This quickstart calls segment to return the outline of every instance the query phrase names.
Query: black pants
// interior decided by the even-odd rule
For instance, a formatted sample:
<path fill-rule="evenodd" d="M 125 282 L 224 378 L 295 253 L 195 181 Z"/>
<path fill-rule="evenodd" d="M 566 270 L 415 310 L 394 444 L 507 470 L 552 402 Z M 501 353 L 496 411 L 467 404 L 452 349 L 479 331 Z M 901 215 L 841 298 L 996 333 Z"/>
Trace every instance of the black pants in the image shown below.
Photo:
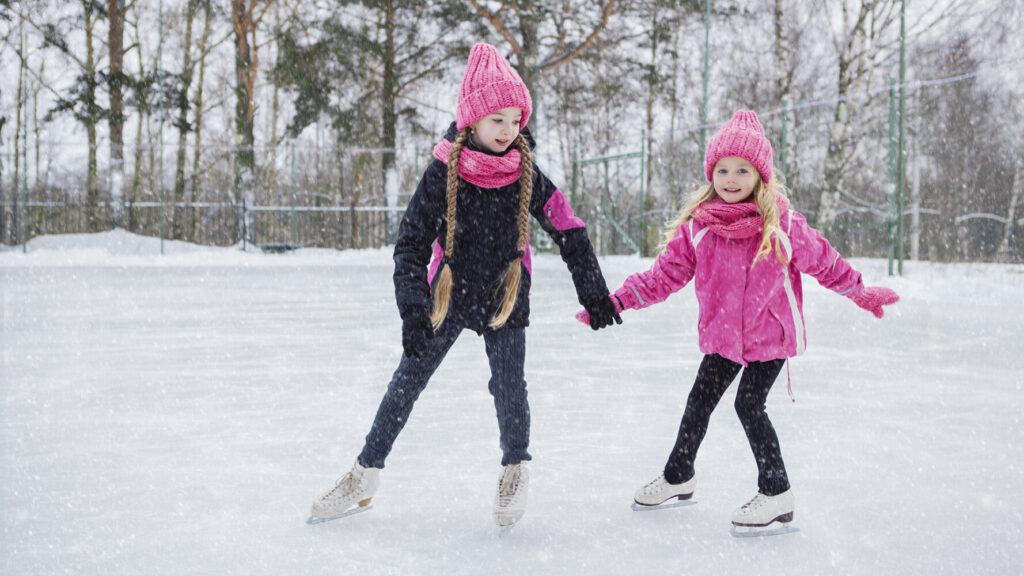
<path fill-rule="evenodd" d="M 525 328 L 504 328 L 497 331 L 486 331 L 483 335 L 491 372 L 488 388 L 494 400 L 500 435 L 499 442 L 502 453 L 502 466 L 532 459 L 528 451 L 531 420 L 524 373 L 525 351 Z M 387 388 L 359 458 L 363 466 L 382 468 L 399 434 L 404 427 L 419 396 L 463 329 L 450 322 L 445 322 L 429 342 L 427 352 L 423 358 L 403 357 Z"/>
<path fill-rule="evenodd" d="M 759 492 L 771 496 L 785 492 L 790 486 L 782 457 L 777 435 L 765 410 L 766 399 L 784 364 L 784 358 L 763 362 L 750 362 L 742 374 L 734 405 L 757 463 Z M 693 477 L 695 456 L 706 433 L 711 414 L 729 386 L 743 366 L 715 354 L 705 356 L 700 366 L 681 421 L 675 445 L 670 455 L 664 471 L 666 480 L 674 484 L 682 483 Z"/>

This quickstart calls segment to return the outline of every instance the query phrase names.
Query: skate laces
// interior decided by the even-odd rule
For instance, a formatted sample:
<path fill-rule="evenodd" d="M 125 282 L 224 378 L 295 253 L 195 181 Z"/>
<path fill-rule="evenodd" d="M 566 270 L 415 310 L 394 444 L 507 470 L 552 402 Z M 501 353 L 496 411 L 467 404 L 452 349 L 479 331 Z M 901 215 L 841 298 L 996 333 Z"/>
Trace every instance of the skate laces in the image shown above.
<path fill-rule="evenodd" d="M 512 497 L 516 492 L 518 488 L 520 476 L 520 466 L 514 466 L 506 467 L 505 471 L 502 476 L 499 487 L 499 493 L 504 497 Z"/>
<path fill-rule="evenodd" d="M 767 501 L 768 497 L 760 493 L 758 493 L 749 501 L 741 507 L 741 510 L 748 510 L 752 511 L 759 508 Z"/>
<path fill-rule="evenodd" d="M 647 494 L 652 494 L 658 492 L 664 484 L 668 484 L 666 478 L 665 480 L 664 473 L 650 482 L 642 488 L 642 493 Z"/>
<path fill-rule="evenodd" d="M 357 475 L 354 471 L 350 471 L 338 479 L 335 486 L 326 496 L 327 498 L 336 497 L 355 491 L 360 485 L 362 478 L 361 474 Z"/>

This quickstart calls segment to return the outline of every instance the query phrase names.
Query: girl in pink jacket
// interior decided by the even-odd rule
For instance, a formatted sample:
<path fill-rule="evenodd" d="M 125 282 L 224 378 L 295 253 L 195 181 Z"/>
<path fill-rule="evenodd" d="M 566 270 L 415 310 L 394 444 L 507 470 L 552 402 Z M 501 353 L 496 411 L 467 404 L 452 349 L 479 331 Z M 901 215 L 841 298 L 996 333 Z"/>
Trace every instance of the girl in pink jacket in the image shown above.
<path fill-rule="evenodd" d="M 671 229 L 675 232 L 649 270 L 632 275 L 610 297 L 618 309 L 641 309 L 663 301 L 693 280 L 699 307 L 699 347 L 704 356 L 688 399 L 675 443 L 662 474 L 635 493 L 635 507 L 658 506 L 674 498 L 691 499 L 695 485 L 694 460 L 714 409 L 733 379 L 743 370 L 734 404 L 758 467 L 758 494 L 734 512 L 732 520 L 735 526 L 766 526 L 776 521 L 787 522 L 793 519 L 794 501 L 775 430 L 765 411 L 766 398 L 786 359 L 802 353 L 806 345 L 802 307 L 801 273 L 808 274 L 825 287 L 846 296 L 881 319 L 884 305 L 894 304 L 899 298 L 890 288 L 864 286 L 860 275 L 799 213 L 791 209 L 782 186 L 772 179 L 772 148 L 755 113 L 741 109 L 712 137 L 707 147 L 704 165 L 708 183 L 694 194 Z"/>

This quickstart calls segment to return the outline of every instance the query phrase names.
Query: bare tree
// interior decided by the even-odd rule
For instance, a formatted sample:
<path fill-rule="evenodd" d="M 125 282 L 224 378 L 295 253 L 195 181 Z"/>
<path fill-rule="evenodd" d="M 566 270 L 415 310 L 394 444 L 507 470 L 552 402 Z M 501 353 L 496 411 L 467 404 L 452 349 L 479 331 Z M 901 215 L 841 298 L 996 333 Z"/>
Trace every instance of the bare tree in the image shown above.
<path fill-rule="evenodd" d="M 210 42 L 212 11 L 211 2 L 204 2 L 204 20 L 203 31 L 199 49 L 199 74 L 195 100 L 194 145 L 195 143 L 191 179 L 191 204 L 199 202 L 201 179 L 201 167 L 200 163 L 202 147 L 204 107 L 204 90 L 207 59 L 210 49 Z M 194 209 L 189 214 L 190 222 L 188 226 L 189 238 L 194 242 L 199 242 L 199 220 Z"/>
<path fill-rule="evenodd" d="M 598 4 L 598 14 L 588 22 L 575 6 L 567 6 L 565 2 L 538 0 L 520 0 L 499 3 L 498 9 L 491 10 L 488 3 L 477 0 L 465 0 L 501 38 L 516 57 L 513 63 L 535 101 L 539 101 L 541 96 L 537 90 L 539 78 L 578 57 L 594 45 L 611 20 L 615 7 L 615 0 L 601 0 Z M 542 48 L 541 24 L 556 18 L 560 14 L 569 14 L 578 25 L 575 30 L 583 37 L 570 40 L 563 37 L 556 43 Z M 532 128 L 537 133 L 537 121 Z"/>
<path fill-rule="evenodd" d="M 134 45 L 137 56 L 138 68 L 136 76 L 131 83 L 131 87 L 129 103 L 135 112 L 135 141 L 133 157 L 133 173 L 128 202 L 133 205 L 141 200 L 144 180 L 147 174 L 143 156 L 146 151 L 150 151 L 149 173 L 153 173 L 152 146 L 148 132 L 149 121 L 152 111 L 152 90 L 156 83 L 156 61 L 152 57 L 147 61 L 143 39 L 148 36 L 143 23 L 142 5 L 134 5 L 129 17 L 127 12 L 125 18 L 134 34 Z M 129 224 L 134 232 L 137 227 L 134 221 Z"/>
<path fill-rule="evenodd" d="M 259 68 L 259 45 L 256 40 L 258 26 L 275 0 L 232 0 L 232 22 L 235 39 L 235 137 L 234 194 L 236 203 L 254 205 L 255 193 L 255 143 L 254 126 L 255 104 L 255 86 Z M 239 238 L 252 234 L 251 213 L 247 211 L 245 220 L 240 223 Z"/>
<path fill-rule="evenodd" d="M 4 201 L 3 176 L 4 170 L 4 158 L 0 155 L 0 243 L 6 242 L 7 218 L 7 210 L 3 207 Z M 9 9 L 10 0 L 0 0 L 0 4 L 5 10 L 0 13 L 0 22 L 8 22 L 12 19 L 7 9 Z M 7 114 L 0 111 L 0 150 L 3 150 L 3 130 L 8 120 Z M 9 39 L 5 36 L 0 46 L 0 54 L 2 54 L 3 47 L 7 44 Z M 2 101 L 3 91 L 3 87 L 0 85 L 0 101 Z M 13 27 L 8 30 L 8 37 L 13 31 Z"/>
<path fill-rule="evenodd" d="M 858 154 L 861 146 L 865 106 L 847 98 L 855 91 L 867 91 L 872 78 L 872 73 L 880 56 L 879 47 L 884 45 L 882 38 L 898 21 L 898 2 L 894 0 L 875 1 L 869 0 L 856 0 L 852 5 L 846 0 L 839 3 L 841 27 L 834 35 L 834 46 L 838 61 L 836 86 L 837 90 L 837 100 L 829 133 L 828 151 L 825 162 L 824 183 L 816 213 L 818 225 L 829 224 L 836 220 L 844 176 L 850 164 Z"/>
<path fill-rule="evenodd" d="M 18 191 L 22 175 L 21 156 L 23 152 L 18 140 L 22 137 L 24 80 L 27 67 L 27 60 L 25 51 L 24 30 L 24 16 L 19 23 L 17 56 L 19 56 L 18 83 L 16 95 L 17 113 L 16 113 L 14 162 L 15 173 L 12 198 L 18 198 Z M 17 221 L 18 217 L 15 212 L 12 212 L 12 220 Z M 16 200 L 12 203 L 16 208 L 20 202 Z M 15 229 L 13 236 L 17 239 L 18 233 Z"/>
<path fill-rule="evenodd" d="M 1013 235 L 1013 230 L 1016 224 L 1017 210 L 1017 206 L 1024 197 L 1024 162 L 1018 154 L 1013 162 L 1015 167 L 1012 187 L 1003 235 L 997 252 L 997 256 L 1000 261 L 1008 262 L 1012 261 L 1011 256 L 1011 239 Z"/>
<path fill-rule="evenodd" d="M 71 111 L 77 120 L 86 128 L 88 151 L 86 189 L 86 209 L 89 232 L 99 231 L 102 227 L 98 206 L 100 197 L 97 152 L 97 128 L 106 111 L 99 105 L 97 89 L 100 83 L 94 38 L 96 24 L 102 16 L 101 7 L 95 0 L 81 0 L 82 18 L 80 22 L 84 33 L 85 55 L 83 60 L 71 46 L 63 33 L 54 27 L 48 28 L 46 32 L 46 41 L 58 49 L 79 68 L 78 80 L 69 95 L 60 100 L 51 115 L 65 111 Z"/>
<path fill-rule="evenodd" d="M 372 181 L 369 170 L 375 170 L 387 203 L 397 202 L 397 192 L 389 194 L 397 184 L 394 154 L 399 123 L 404 121 L 413 133 L 422 131 L 413 106 L 398 104 L 403 101 L 417 103 L 413 93 L 428 80 L 442 78 L 446 63 L 469 47 L 459 32 L 467 15 L 460 5 L 438 0 L 410 2 L 364 0 L 341 3 L 340 7 L 321 21 L 310 23 L 321 33 L 315 42 L 299 37 L 299 29 L 285 31 L 281 41 L 282 52 L 275 74 L 276 79 L 294 90 L 296 111 L 288 130 L 294 136 L 324 115 L 331 119 L 339 146 L 372 144 L 381 150 L 378 164 L 369 154 L 357 153 L 350 164 L 352 181 L 349 204 L 354 207 L 360 200 L 365 184 Z M 359 243 L 359 214 L 353 210 L 351 217 L 353 246 Z M 424 33 L 435 28 L 439 33 Z"/>
<path fill-rule="evenodd" d="M 178 131 L 178 143 L 175 168 L 175 183 L 173 197 L 172 238 L 183 239 L 185 235 L 185 210 L 176 209 L 185 199 L 185 191 L 186 177 L 185 173 L 187 137 L 191 127 L 189 121 L 189 98 L 194 70 L 194 62 L 192 57 L 193 29 L 193 24 L 199 5 L 199 0 L 188 0 L 185 10 L 185 29 L 181 70 L 178 76 L 179 81 L 175 91 L 174 102 L 177 109 L 177 118 L 174 123 Z"/>
<path fill-rule="evenodd" d="M 775 89 L 772 98 L 775 105 L 792 104 L 800 97 L 811 96 L 814 85 L 802 85 L 801 78 L 815 78 L 821 65 L 805 55 L 811 51 L 809 46 L 804 46 L 807 28 L 812 20 L 803 16 L 821 10 L 822 0 L 815 0 L 811 3 L 789 0 L 772 0 L 773 31 L 775 70 Z M 770 132 L 776 135 L 776 161 L 790 186 L 795 185 L 800 172 L 799 158 L 795 153 L 797 146 L 795 135 L 799 133 L 799 116 L 786 111 L 777 118 L 777 127 Z M 782 145 L 782 123 L 785 119 L 787 123 L 785 150 Z"/>
<path fill-rule="evenodd" d="M 109 27 L 108 32 L 109 67 L 108 78 L 109 100 L 109 114 L 108 118 L 110 137 L 110 190 L 113 224 L 118 227 L 122 226 L 123 205 L 124 157 L 123 126 L 124 122 L 123 99 L 123 87 L 126 79 L 123 70 L 123 20 L 125 9 L 125 0 L 108 0 L 107 5 Z"/>

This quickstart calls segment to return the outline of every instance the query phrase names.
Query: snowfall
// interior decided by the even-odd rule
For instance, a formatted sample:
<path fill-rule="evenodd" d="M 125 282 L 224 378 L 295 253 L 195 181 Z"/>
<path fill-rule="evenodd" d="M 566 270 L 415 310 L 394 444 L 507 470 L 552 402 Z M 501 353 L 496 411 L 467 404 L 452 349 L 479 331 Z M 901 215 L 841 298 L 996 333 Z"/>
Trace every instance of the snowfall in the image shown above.
<path fill-rule="evenodd" d="M 903 276 L 889 276 L 885 259 L 852 259 L 869 284 L 892 286 L 903 298 L 880 320 L 805 278 L 805 309 L 809 346 L 781 374 L 768 401 L 796 497 L 795 532 L 772 537 L 734 538 L 729 532 L 731 512 L 756 493 L 756 468 L 728 394 L 716 412 L 698 458 L 695 506 L 634 513 L 632 493 L 661 472 L 701 357 L 696 344 L 697 306 L 690 286 L 657 307 L 624 313 L 623 324 L 596 333 L 573 320 L 579 307 L 566 267 L 554 254 L 535 257 L 526 369 L 532 416 L 530 501 L 526 515 L 511 533 L 499 538 L 490 515 L 501 455 L 482 338 L 465 331 L 419 400 L 381 475 L 381 485 L 369 512 L 318 525 L 306 525 L 310 502 L 352 466 L 402 349 L 389 249 L 334 252 L 307 248 L 285 254 L 164 242 L 116 231 L 92 235 L 44 236 L 0 251 L 0 568 L 2 574 L 427 574 L 556 574 L 999 575 L 1024 573 L 1024 265 L 906 262 Z M 610 287 L 652 262 L 634 255 L 601 258 Z"/>

